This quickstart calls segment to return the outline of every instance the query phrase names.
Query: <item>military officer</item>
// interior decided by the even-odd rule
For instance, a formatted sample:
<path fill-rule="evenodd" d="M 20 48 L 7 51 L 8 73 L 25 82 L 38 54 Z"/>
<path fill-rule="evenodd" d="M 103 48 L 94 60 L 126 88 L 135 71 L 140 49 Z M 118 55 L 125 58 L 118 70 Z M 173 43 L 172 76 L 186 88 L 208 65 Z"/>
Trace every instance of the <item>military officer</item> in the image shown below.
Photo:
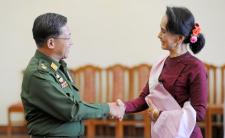
<path fill-rule="evenodd" d="M 114 103 L 89 104 L 81 100 L 77 89 L 73 84 L 72 80 L 68 72 L 67 65 L 63 59 L 68 58 L 69 50 L 73 44 L 71 40 L 71 35 L 70 30 L 67 24 L 67 19 L 65 16 L 54 13 L 47 13 L 39 16 L 35 19 L 32 30 L 34 39 L 36 43 L 37 47 L 36 53 L 31 59 L 24 73 L 22 88 L 21 97 L 25 110 L 26 119 L 28 123 L 28 133 L 33 138 L 49 138 L 47 137 L 56 138 L 62 137 L 73 138 L 78 137 L 84 134 L 84 127 L 82 123 L 82 120 L 90 118 L 100 118 L 106 116 L 109 112 L 112 116 L 123 117 L 123 109 Z"/>

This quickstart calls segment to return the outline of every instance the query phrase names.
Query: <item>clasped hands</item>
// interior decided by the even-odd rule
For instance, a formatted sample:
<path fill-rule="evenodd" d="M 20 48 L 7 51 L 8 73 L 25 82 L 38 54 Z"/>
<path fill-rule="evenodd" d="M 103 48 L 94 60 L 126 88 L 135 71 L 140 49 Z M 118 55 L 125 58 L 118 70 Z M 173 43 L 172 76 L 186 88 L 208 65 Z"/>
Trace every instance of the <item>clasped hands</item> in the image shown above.
<path fill-rule="evenodd" d="M 122 120 L 125 113 L 125 106 L 123 102 L 119 99 L 118 98 L 116 102 L 114 102 L 108 103 L 110 110 L 110 115 L 113 117 L 111 118 L 115 118 L 121 121 Z"/>

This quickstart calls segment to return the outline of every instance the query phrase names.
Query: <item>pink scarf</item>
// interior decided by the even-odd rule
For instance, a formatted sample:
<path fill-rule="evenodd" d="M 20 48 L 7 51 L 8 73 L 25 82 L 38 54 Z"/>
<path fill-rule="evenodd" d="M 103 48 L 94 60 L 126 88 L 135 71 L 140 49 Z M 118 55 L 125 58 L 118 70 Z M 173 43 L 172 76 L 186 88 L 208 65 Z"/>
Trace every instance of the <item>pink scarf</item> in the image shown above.
<path fill-rule="evenodd" d="M 145 99 L 149 106 L 151 106 L 155 107 L 162 112 L 156 122 L 152 121 L 151 125 L 151 134 L 152 138 L 189 138 L 195 126 L 196 122 L 196 112 L 192 106 L 191 105 L 189 101 L 185 102 L 183 108 L 181 108 L 179 104 L 177 102 L 164 87 L 158 80 L 159 76 L 161 72 L 166 58 L 163 58 L 153 66 L 150 73 L 149 84 L 150 93 Z"/>

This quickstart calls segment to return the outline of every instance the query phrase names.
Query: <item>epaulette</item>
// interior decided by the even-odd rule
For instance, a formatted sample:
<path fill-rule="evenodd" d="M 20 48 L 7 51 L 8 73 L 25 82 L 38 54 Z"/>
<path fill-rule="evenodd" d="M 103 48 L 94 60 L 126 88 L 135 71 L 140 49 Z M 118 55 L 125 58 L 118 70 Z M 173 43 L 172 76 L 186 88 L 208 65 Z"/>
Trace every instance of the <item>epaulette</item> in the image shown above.
<path fill-rule="evenodd" d="M 54 71 L 57 71 L 59 67 L 54 63 L 52 62 L 50 66 Z"/>

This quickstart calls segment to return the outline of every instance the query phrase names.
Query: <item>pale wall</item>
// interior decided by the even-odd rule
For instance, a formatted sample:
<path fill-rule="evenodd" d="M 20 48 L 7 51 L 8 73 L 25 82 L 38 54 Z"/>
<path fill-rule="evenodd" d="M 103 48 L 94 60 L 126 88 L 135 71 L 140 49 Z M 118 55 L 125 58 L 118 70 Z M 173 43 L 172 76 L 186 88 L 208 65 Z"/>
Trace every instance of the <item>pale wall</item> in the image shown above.
<path fill-rule="evenodd" d="M 224 41 L 225 31 L 224 27 L 225 23 L 224 12 L 225 14 L 225 1 L 223 0 L 171 0 L 0 0 L 0 34 L 1 46 L 0 57 L 1 61 L 0 76 L 0 90 L 1 94 L 0 99 L 0 125 L 5 125 L 7 122 L 7 107 L 12 103 L 20 100 L 21 72 L 25 67 L 33 54 L 36 48 L 33 40 L 31 30 L 35 17 L 43 13 L 50 12 L 55 12 L 60 13 L 68 17 L 71 28 L 74 46 L 71 50 L 69 59 L 67 61 L 70 67 L 75 67 L 89 63 L 98 65 L 103 67 L 117 63 L 121 63 L 131 66 L 143 62 L 151 64 L 158 57 L 163 53 L 160 47 L 160 43 L 156 35 L 160 30 L 159 25 L 161 18 L 165 11 L 165 5 L 187 6 L 191 10 L 196 17 L 196 19 L 201 25 L 207 41 L 204 50 L 197 56 L 204 61 L 218 65 L 225 63 L 225 43 Z"/>

